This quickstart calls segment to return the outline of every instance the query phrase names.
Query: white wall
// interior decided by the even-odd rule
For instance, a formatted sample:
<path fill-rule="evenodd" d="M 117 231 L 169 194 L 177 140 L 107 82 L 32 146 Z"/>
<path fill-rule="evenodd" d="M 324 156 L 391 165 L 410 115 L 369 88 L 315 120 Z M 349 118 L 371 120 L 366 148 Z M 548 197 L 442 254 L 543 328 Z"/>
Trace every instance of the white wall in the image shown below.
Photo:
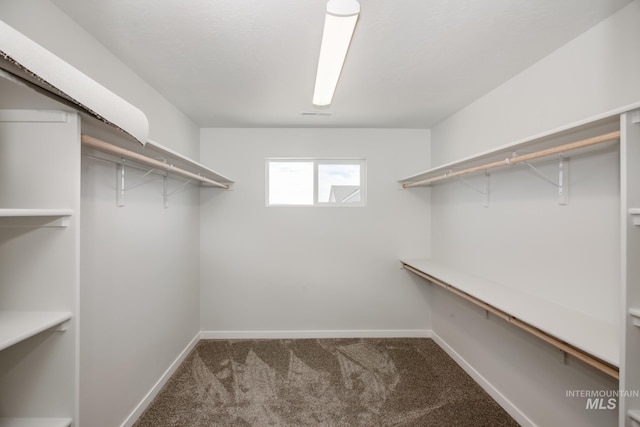
<path fill-rule="evenodd" d="M 432 128 L 433 145 L 432 160 L 433 165 L 439 165 L 565 125 L 639 101 L 640 81 L 637 77 L 640 66 L 640 51 L 635 44 L 640 37 L 640 1 L 636 0 L 629 5 L 488 94 Z"/>
<path fill-rule="evenodd" d="M 163 208 L 160 179 L 156 176 L 151 182 L 127 192 L 127 207 L 115 207 L 115 165 L 82 156 L 81 248 L 80 379 L 80 417 L 82 426 L 105 427 L 120 425 L 199 331 L 199 279 L 198 192 L 194 190 L 174 195 L 167 211 Z M 150 120 L 150 138 L 194 159 L 198 156 L 199 130 L 197 126 L 69 18 L 47 0 L 3 0 L 0 4 L 0 18 L 144 111 Z"/>
<path fill-rule="evenodd" d="M 559 206 L 556 188 L 523 169 L 492 174 L 490 207 L 484 209 L 480 196 L 459 183 L 454 182 L 434 187 L 432 195 L 433 256 L 437 259 L 497 281 L 521 288 L 611 323 L 619 322 L 620 293 L 619 154 L 617 150 L 604 150 L 593 155 L 570 159 L 569 206 Z M 636 1 L 495 90 L 436 126 L 432 131 L 433 164 L 442 164 L 640 101 L 640 50 L 636 47 L 640 36 L 640 2 Z M 616 425 L 617 410 L 585 410 L 586 399 L 564 397 L 567 389 L 599 390 L 617 388 L 617 382 L 571 359 L 563 366 L 557 351 L 495 319 L 486 320 L 482 311 L 437 290 L 433 292 L 433 330 L 473 369 L 522 412 L 522 416 L 540 425 Z M 543 164 L 542 169 L 550 177 L 557 179 L 557 167 Z"/>
<path fill-rule="evenodd" d="M 202 190 L 201 198 L 201 327 L 213 336 L 302 336 L 368 334 L 415 334 L 430 329 L 428 287 L 399 267 L 399 256 L 428 256 L 430 235 L 429 190 L 402 191 L 396 180 L 429 163 L 430 134 L 423 130 L 329 129 L 202 129 L 201 134 L 201 160 L 236 180 L 235 191 Z M 363 157 L 367 159 L 368 202 L 366 208 L 265 207 L 265 157 Z"/>
<path fill-rule="evenodd" d="M 115 164 L 84 157 L 82 167 L 81 303 L 81 420 L 83 426 L 107 427 L 120 425 L 199 331 L 198 198 L 197 188 L 175 194 L 170 200 L 169 209 L 163 207 L 161 177 L 153 176 L 150 182 L 125 192 L 125 207 L 117 207 L 115 201 Z M 126 168 L 127 183 L 136 183 L 144 172 Z M 170 190 L 176 190 L 181 184 L 171 179 Z"/>

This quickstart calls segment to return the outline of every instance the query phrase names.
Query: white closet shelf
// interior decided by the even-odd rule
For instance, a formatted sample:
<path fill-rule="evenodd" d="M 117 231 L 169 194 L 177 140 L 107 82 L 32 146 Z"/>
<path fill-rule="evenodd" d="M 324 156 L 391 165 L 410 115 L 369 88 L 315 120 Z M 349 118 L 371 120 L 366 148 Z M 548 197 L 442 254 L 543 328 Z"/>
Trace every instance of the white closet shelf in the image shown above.
<path fill-rule="evenodd" d="M 68 219 L 74 212 L 70 209 L 0 209 L 0 227 L 64 227 L 68 226 Z"/>
<path fill-rule="evenodd" d="M 406 188 L 416 186 L 429 186 L 436 182 L 449 178 L 474 173 L 480 173 L 485 170 L 508 167 L 512 164 L 535 159 L 540 154 L 544 157 L 561 154 L 553 153 L 555 149 L 571 145 L 575 143 L 577 148 L 571 149 L 573 155 L 593 150 L 595 146 L 607 142 L 613 141 L 617 142 L 616 129 L 619 129 L 619 115 L 612 115 L 583 123 L 573 124 L 556 130 L 524 139 L 484 152 L 449 163 L 403 178 L 398 181 Z M 588 141 L 584 146 L 577 143 L 609 134 L 603 141 Z M 601 129 L 600 133 L 594 133 L 594 128 Z M 582 141 L 576 141 L 576 138 L 586 138 Z M 551 154 L 544 154 L 549 150 Z M 532 154 L 532 150 L 538 152 Z"/>
<path fill-rule="evenodd" d="M 528 331 L 536 335 L 537 330 L 548 336 L 577 349 L 587 355 L 614 367 L 619 366 L 619 332 L 617 326 L 586 315 L 555 303 L 517 289 L 482 278 L 429 259 L 402 259 L 403 266 L 407 266 L 443 283 L 458 291 L 479 301 L 473 301 L 479 305 L 485 304 L 486 309 L 496 308 L 507 320 L 527 330 L 526 324 L 536 329 Z M 613 370 L 606 372 L 614 376 Z M 546 342 L 555 345 L 551 340 Z"/>
<path fill-rule="evenodd" d="M 47 330 L 51 329 L 64 323 L 72 318 L 72 313 L 68 312 L 44 312 L 22 311 L 0 311 L 0 351 Z"/>
<path fill-rule="evenodd" d="M 234 182 L 233 180 L 218 172 L 205 166 L 202 164 L 160 144 L 151 140 L 148 140 L 143 148 L 151 153 L 158 153 L 153 157 L 161 157 L 165 158 L 175 165 L 180 166 L 200 174 L 213 180 L 229 184 Z"/>
<path fill-rule="evenodd" d="M 68 427 L 72 424 L 72 419 L 68 418 L 0 418 L 0 427 Z"/>
<path fill-rule="evenodd" d="M 629 309 L 629 313 L 632 317 L 632 321 L 634 325 L 640 327 L 640 309 L 635 309 L 631 308 L 633 309 Z"/>
<path fill-rule="evenodd" d="M 221 188 L 228 189 L 233 181 L 226 177 L 208 168 L 203 165 L 161 145 L 152 141 L 148 141 L 144 147 L 133 147 L 125 148 L 99 139 L 88 135 L 82 134 L 81 139 L 83 146 L 105 153 L 118 159 L 125 159 L 151 167 L 153 170 L 157 170 L 182 176 L 194 181 L 202 185 L 208 185 Z"/>

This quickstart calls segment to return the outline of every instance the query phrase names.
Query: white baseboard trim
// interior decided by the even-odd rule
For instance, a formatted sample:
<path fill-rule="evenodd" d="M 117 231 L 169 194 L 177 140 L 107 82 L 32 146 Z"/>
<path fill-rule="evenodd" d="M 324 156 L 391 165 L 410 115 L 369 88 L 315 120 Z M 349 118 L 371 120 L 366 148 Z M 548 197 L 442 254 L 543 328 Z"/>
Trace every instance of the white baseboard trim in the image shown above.
<path fill-rule="evenodd" d="M 431 338 L 431 330 L 415 329 L 417 330 L 318 330 L 296 331 L 201 331 L 200 335 L 201 339 L 291 339 L 320 338 Z"/>
<path fill-rule="evenodd" d="M 431 338 L 469 375 L 517 422 L 524 427 L 536 427 L 536 424 L 523 413 L 504 395 L 497 389 L 459 354 L 440 337 L 435 332 L 431 331 Z"/>
<path fill-rule="evenodd" d="M 138 405 L 121 425 L 121 427 L 131 427 L 143 413 L 177 369 L 196 345 L 199 342 L 201 333 L 199 332 L 179 355 L 176 359 L 164 373 Z"/>

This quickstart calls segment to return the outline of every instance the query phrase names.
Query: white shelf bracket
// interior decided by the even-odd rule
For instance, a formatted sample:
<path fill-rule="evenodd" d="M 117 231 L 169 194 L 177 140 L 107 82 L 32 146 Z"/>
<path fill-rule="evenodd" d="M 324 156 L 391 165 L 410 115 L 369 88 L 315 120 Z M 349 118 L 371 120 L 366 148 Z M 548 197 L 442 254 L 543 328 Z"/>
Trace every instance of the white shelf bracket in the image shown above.
<path fill-rule="evenodd" d="M 640 327 L 640 309 L 630 309 L 629 312 L 630 316 L 632 316 L 632 322 L 634 326 L 639 327 Z"/>
<path fill-rule="evenodd" d="M 484 184 L 484 201 L 483 206 L 485 207 L 489 207 L 490 187 L 490 175 L 486 170 L 484 173 L 485 177 Z"/>
<path fill-rule="evenodd" d="M 118 207 L 123 207 L 125 204 L 125 159 L 121 159 L 121 163 L 116 163 L 116 203 Z"/>
<path fill-rule="evenodd" d="M 628 210 L 630 216 L 631 215 L 633 221 L 633 225 L 638 226 L 640 226 L 640 209 L 638 208 L 633 208 Z"/>
<path fill-rule="evenodd" d="M 171 196 L 184 190 L 187 185 L 191 184 L 195 180 L 189 179 L 181 184 L 178 188 L 173 191 L 169 192 L 168 189 L 168 178 L 166 174 L 163 178 L 163 192 L 164 208 L 169 208 L 169 200 Z"/>
<path fill-rule="evenodd" d="M 169 206 L 169 198 L 170 196 L 168 192 L 168 177 L 166 173 L 163 177 L 163 205 L 166 210 Z"/>
<path fill-rule="evenodd" d="M 484 189 L 480 190 L 475 187 L 469 183 L 466 179 L 461 176 L 458 176 L 459 181 L 474 191 L 482 195 L 483 197 L 483 206 L 488 208 L 489 204 L 490 180 L 490 174 L 485 171 L 484 176 L 485 176 L 484 181 Z"/>
<path fill-rule="evenodd" d="M 568 356 L 566 352 L 563 350 L 559 350 L 560 360 L 563 365 L 567 365 Z"/>
<path fill-rule="evenodd" d="M 568 159 L 561 155 L 558 165 L 558 182 L 556 182 L 546 176 L 538 169 L 530 163 L 526 161 L 522 162 L 525 164 L 540 178 L 558 188 L 558 201 L 560 205 L 568 205 Z"/>
<path fill-rule="evenodd" d="M 566 158 L 562 155 L 559 161 L 559 184 L 558 188 L 559 202 L 560 205 L 568 205 L 568 195 L 569 183 L 568 178 L 569 174 L 568 167 L 568 158 Z"/>
<path fill-rule="evenodd" d="M 120 163 L 116 163 L 116 196 L 117 198 L 116 203 L 119 208 L 125 206 L 125 196 L 126 192 L 132 189 L 147 183 L 152 180 L 144 180 L 148 176 L 157 170 L 153 169 L 149 170 L 140 177 L 133 183 L 128 186 L 126 184 L 125 164 L 126 160 L 122 158 Z"/>
<path fill-rule="evenodd" d="M 51 331 L 58 332 L 64 332 L 68 330 L 70 324 L 70 320 L 67 320 L 56 326 L 55 326 L 49 330 Z"/>

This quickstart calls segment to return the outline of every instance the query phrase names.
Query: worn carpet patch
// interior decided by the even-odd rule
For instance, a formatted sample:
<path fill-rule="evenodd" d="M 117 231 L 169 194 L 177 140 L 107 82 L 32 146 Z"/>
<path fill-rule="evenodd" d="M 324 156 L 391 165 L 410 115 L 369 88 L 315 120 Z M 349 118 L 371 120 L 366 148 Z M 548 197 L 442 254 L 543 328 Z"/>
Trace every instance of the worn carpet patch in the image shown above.
<path fill-rule="evenodd" d="M 430 339 L 299 339 L 293 340 L 201 340 L 133 427 L 281 426 L 518 426 L 516 422 L 439 347 Z"/>

